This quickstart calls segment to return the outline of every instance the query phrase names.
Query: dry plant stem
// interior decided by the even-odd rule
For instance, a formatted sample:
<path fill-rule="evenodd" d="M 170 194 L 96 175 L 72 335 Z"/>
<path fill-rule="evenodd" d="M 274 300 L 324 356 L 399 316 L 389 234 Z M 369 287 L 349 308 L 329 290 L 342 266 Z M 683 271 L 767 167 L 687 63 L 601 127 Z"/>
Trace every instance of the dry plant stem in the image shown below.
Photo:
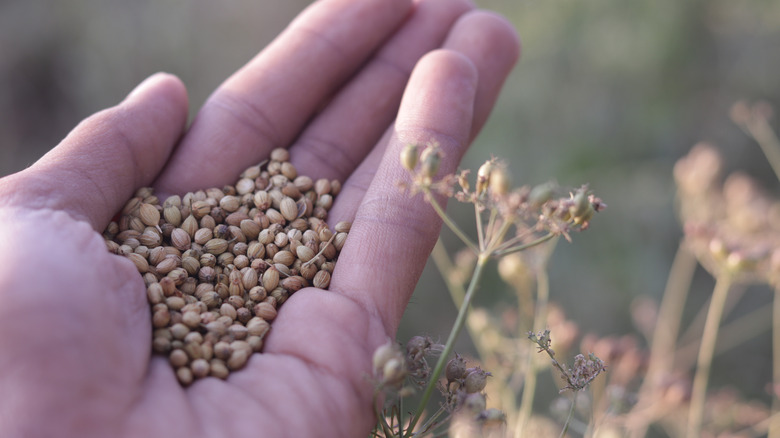
<path fill-rule="evenodd" d="M 470 304 L 482 276 L 483 270 L 489 258 L 487 254 L 480 254 L 477 261 L 470 283 L 468 287 L 454 324 L 443 350 L 440 355 L 429 381 L 423 393 L 422 397 L 415 414 L 409 426 L 407 436 L 411 436 L 415 426 L 419 420 L 430 398 L 449 357 L 452 353 L 455 340 L 462 329 L 464 325 Z"/>
<path fill-rule="evenodd" d="M 650 361 L 646 377 L 640 390 L 640 400 L 652 400 L 652 393 L 658 376 L 671 369 L 675 359 L 675 349 L 681 323 L 682 314 L 688 295 L 697 264 L 697 260 L 691 251 L 681 242 L 672 263 L 660 306 L 651 345 Z M 640 438 L 646 435 L 648 424 L 651 420 L 641 415 L 631 415 L 638 423 L 629 434 L 633 438 Z M 650 407 L 640 404 L 639 411 Z"/>
<path fill-rule="evenodd" d="M 494 256 L 498 257 L 521 251 L 541 244 L 555 237 L 557 235 L 551 232 L 535 240 L 526 244 L 515 246 L 504 250 L 498 251 L 494 251 L 493 254 Z"/>
<path fill-rule="evenodd" d="M 532 410 L 538 371 L 534 363 L 537 356 L 533 354 L 529 354 L 528 361 L 525 372 L 523 393 L 519 413 L 519 418 L 515 430 L 515 438 L 523 437 L 524 429 L 530 417 Z M 533 329 L 534 334 L 543 331 L 547 323 L 546 319 L 549 296 L 549 278 L 547 273 L 546 266 L 541 266 L 536 273 L 537 297 Z"/>
<path fill-rule="evenodd" d="M 778 400 L 777 391 L 780 386 L 780 284 L 775 285 L 775 294 L 773 302 L 772 334 L 773 354 L 773 375 L 772 408 L 772 414 L 769 425 L 768 438 L 780 438 L 780 410 L 780 400 Z"/>
<path fill-rule="evenodd" d="M 433 195 L 429 190 L 423 190 L 427 200 L 446 225 L 471 249 L 475 252 L 479 252 L 476 245 L 468 237 L 446 214 Z"/>
<path fill-rule="evenodd" d="M 482 220 L 480 208 L 478 203 L 474 203 L 475 210 L 476 226 L 478 237 L 478 244 L 480 250 L 484 250 L 485 243 Z"/>
<path fill-rule="evenodd" d="M 563 428 L 558 438 L 563 438 L 568 430 L 572 417 L 575 408 L 578 391 L 574 391 L 572 400 L 570 408 Z"/>
<path fill-rule="evenodd" d="M 752 122 L 747 124 L 748 133 L 754 138 L 761 148 L 777 177 L 780 181 L 780 142 L 766 119 L 762 117 L 755 117 Z"/>
<path fill-rule="evenodd" d="M 761 307 L 741 316 L 722 326 L 715 349 L 714 356 L 722 354 L 765 332 L 769 329 L 769 322 L 773 317 L 773 308 Z M 700 346 L 700 341 L 696 340 L 685 344 L 678 348 L 675 354 L 675 362 L 678 367 L 686 368 L 692 366 L 695 362 Z"/>
<path fill-rule="evenodd" d="M 731 284 L 731 277 L 727 274 L 722 274 L 717 278 L 708 312 L 702 337 L 695 376 L 693 382 L 687 430 L 686 437 L 691 438 L 697 438 L 701 436 L 701 428 L 703 419 L 707 388 L 712 359 L 713 358 L 718 331 L 726 300 Z"/>

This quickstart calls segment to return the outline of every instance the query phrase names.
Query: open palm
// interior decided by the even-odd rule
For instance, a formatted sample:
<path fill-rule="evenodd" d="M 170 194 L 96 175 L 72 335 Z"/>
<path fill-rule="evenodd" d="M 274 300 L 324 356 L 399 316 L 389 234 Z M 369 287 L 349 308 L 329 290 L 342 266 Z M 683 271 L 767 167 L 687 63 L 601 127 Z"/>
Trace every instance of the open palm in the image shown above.
<path fill-rule="evenodd" d="M 451 172 L 489 114 L 503 81 L 517 58 L 518 44 L 514 31 L 498 16 L 474 10 L 464 1 L 323 0 L 309 7 L 271 45 L 216 89 L 187 130 L 187 96 L 182 83 L 172 76 L 158 73 L 139 85 L 122 103 L 86 119 L 46 156 L 25 171 L 0 179 L 0 436 L 189 436 L 365 436 L 373 422 L 371 384 L 366 380 L 373 350 L 393 335 L 441 226 L 434 212 L 420 198 L 409 199 L 395 184 L 406 177 L 397 156 L 404 143 L 438 142 L 445 153 L 441 172 Z M 99 233 L 138 187 L 152 184 L 161 196 L 231 183 L 244 168 L 263 160 L 274 147 L 288 147 L 299 174 L 345 181 L 328 221 L 350 220 L 354 222 L 328 291 L 311 288 L 299 290 L 281 307 L 261 354 L 252 356 L 246 367 L 224 381 L 209 377 L 182 389 L 166 359 L 150 356 L 151 322 L 143 282 L 131 261 L 108 253 Z"/>

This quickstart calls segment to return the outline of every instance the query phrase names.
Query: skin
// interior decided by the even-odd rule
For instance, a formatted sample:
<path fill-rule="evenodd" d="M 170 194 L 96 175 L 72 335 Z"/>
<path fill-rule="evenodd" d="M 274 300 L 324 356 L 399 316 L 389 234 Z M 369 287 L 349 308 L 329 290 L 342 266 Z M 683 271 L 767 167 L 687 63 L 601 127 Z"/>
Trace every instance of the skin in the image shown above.
<path fill-rule="evenodd" d="M 309 7 L 271 44 L 217 88 L 188 128 L 186 88 L 176 77 L 163 73 L 150 76 L 119 104 L 85 119 L 57 146 L 32 166 L 0 181 L 0 373 L 0 436 L 26 437 L 184 436 L 365 437 L 374 423 L 371 402 L 371 356 L 376 347 L 392 338 L 442 224 L 421 197 L 411 198 L 398 190 L 396 182 L 409 178 L 397 159 L 404 143 L 437 141 L 444 151 L 440 174 L 455 172 L 459 160 L 487 118 L 503 82 L 519 55 L 519 40 L 505 19 L 458 0 L 322 0 Z M 208 377 L 183 390 L 165 359 L 150 356 L 150 314 L 142 281 L 130 260 L 108 253 L 99 233 L 138 187 L 153 185 L 161 196 L 231 183 L 246 166 L 263 160 L 273 147 L 287 147 L 300 174 L 344 180 L 343 189 L 333 206 L 329 222 L 354 221 L 328 291 L 308 288 L 296 292 L 280 309 L 261 355 L 253 355 L 245 368 L 223 381 Z"/>

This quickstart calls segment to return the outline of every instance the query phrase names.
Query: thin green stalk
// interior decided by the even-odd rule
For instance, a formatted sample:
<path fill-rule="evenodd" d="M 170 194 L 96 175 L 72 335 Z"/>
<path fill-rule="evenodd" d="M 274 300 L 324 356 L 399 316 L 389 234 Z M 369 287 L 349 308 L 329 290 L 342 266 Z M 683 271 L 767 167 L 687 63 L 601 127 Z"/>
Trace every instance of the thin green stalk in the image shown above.
<path fill-rule="evenodd" d="M 576 404 L 576 400 L 578 392 L 574 390 L 571 406 L 566 420 L 563 428 L 559 436 L 559 438 L 563 438 L 568 430 Z"/>
<path fill-rule="evenodd" d="M 717 277 L 702 336 L 695 376 L 694 375 L 686 437 L 691 438 L 697 438 L 701 436 L 701 429 L 704 413 L 704 408 L 709 377 L 718 331 L 726 301 L 731 284 L 731 277 L 727 274 L 722 274 Z"/>
<path fill-rule="evenodd" d="M 468 237 L 449 217 L 438 203 L 432 193 L 426 189 L 425 194 L 427 199 L 436 212 L 447 226 L 471 249 L 476 252 L 480 251 L 473 242 Z"/>
<path fill-rule="evenodd" d="M 454 345 L 456 339 L 464 325 L 470 303 L 475 293 L 478 284 L 482 276 L 484 267 L 489 259 L 487 255 L 481 254 L 478 258 L 472 277 L 454 324 L 443 350 L 438 360 L 428 383 L 424 391 L 414 417 L 413 417 L 408 430 L 410 436 L 421 416 L 443 371 L 449 356 L 452 352 Z"/>
<path fill-rule="evenodd" d="M 519 413 L 520 411 L 519 419 L 515 431 L 515 437 L 519 438 L 523 436 L 524 429 L 530 417 L 532 411 L 537 379 L 537 369 L 534 364 L 536 356 L 533 354 L 529 354 L 527 366 L 525 373 L 523 393 Z M 533 328 L 534 334 L 544 330 L 547 322 L 546 318 L 549 295 L 549 278 L 545 267 L 544 266 L 536 271 L 537 295 L 537 300 Z"/>
<path fill-rule="evenodd" d="M 775 295 L 773 301 L 772 346 L 773 344 L 773 386 L 776 392 L 780 385 L 780 284 L 775 286 Z M 772 404 L 772 413 L 771 420 L 769 424 L 768 434 L 768 438 L 776 438 L 780 437 L 780 415 L 776 415 L 780 412 L 780 402 L 777 395 L 773 391 Z"/>

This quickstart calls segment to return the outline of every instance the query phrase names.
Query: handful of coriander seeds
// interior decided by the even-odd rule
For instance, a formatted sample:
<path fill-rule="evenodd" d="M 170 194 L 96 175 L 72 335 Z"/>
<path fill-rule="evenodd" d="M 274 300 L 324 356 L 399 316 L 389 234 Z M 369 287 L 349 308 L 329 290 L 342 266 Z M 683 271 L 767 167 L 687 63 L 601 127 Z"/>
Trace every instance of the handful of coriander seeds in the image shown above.
<path fill-rule="evenodd" d="M 339 182 L 299 175 L 289 160 L 289 151 L 280 148 L 272 151 L 268 161 L 246 169 L 235 185 L 167 197 L 161 204 L 151 188 L 141 188 L 126 204 L 116 221 L 112 221 L 103 233 L 109 251 L 131 259 L 145 281 L 152 316 L 154 353 L 167 356 L 180 383 L 187 386 L 197 379 L 212 376 L 223 379 L 246 364 L 251 354 L 261 351 L 264 338 L 280 306 L 296 291 L 307 286 L 327 288 L 340 251 L 351 228 L 349 222 L 339 222 L 332 231 L 324 220 L 341 186 Z"/>

